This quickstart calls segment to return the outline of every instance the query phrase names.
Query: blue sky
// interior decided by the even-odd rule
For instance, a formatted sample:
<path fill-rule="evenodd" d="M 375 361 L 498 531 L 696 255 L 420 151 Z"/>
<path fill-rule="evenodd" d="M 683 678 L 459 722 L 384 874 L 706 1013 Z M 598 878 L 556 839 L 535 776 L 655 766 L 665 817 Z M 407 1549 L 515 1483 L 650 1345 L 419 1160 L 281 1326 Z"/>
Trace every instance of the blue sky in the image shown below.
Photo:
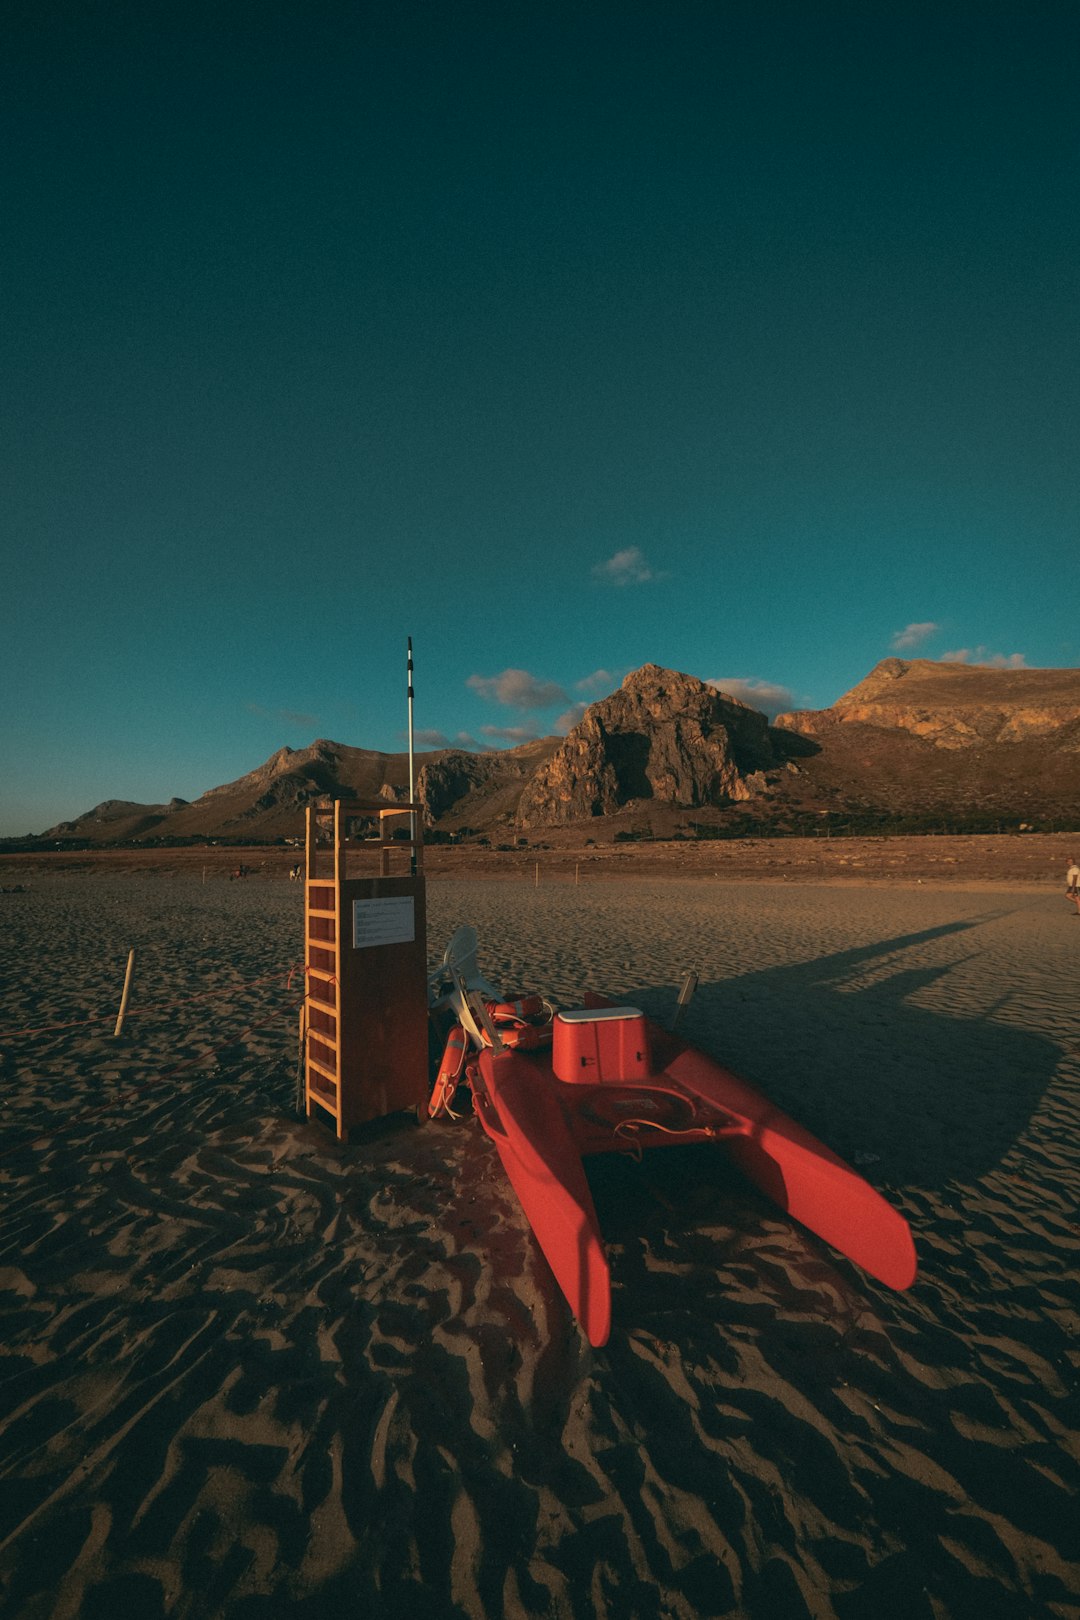
<path fill-rule="evenodd" d="M 762 706 L 827 706 L 890 653 L 1043 666 L 1080 665 L 1080 575 L 1079 11 L 1062 4 L 606 4 L 234 3 L 58 0 L 9 12 L 3 48 L 0 303 L 0 523 L 4 552 L 0 609 L 0 834 L 39 831 L 110 796 L 150 802 L 196 795 L 316 736 L 392 751 L 403 748 L 405 637 L 415 643 L 418 736 L 495 747 L 555 729 L 647 660 L 759 692 Z"/>

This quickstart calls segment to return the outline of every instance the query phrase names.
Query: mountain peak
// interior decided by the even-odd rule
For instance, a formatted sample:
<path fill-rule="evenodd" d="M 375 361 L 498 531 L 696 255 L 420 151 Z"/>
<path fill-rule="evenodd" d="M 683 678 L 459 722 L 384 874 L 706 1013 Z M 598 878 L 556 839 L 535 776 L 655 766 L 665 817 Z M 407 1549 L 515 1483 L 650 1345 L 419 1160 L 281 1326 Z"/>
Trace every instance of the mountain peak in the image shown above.
<path fill-rule="evenodd" d="M 824 711 L 804 711 L 778 717 L 777 726 L 819 737 L 830 724 L 859 724 L 909 732 L 941 748 L 964 748 L 986 743 L 1009 743 L 1049 736 L 1080 721 L 1080 671 L 1063 669 L 1005 669 L 962 662 L 888 658 L 880 663 L 861 681 Z"/>
<path fill-rule="evenodd" d="M 748 798 L 765 785 L 761 772 L 774 762 L 766 717 L 693 677 L 649 663 L 627 676 L 616 693 L 592 705 L 548 762 L 537 771 L 521 797 L 517 818 L 522 826 L 553 824 L 606 815 L 640 799 L 688 806 L 718 805 Z"/>
<path fill-rule="evenodd" d="M 592 705 L 565 739 L 549 738 L 481 754 L 445 749 L 423 756 L 417 787 L 428 821 L 454 831 L 552 827 L 628 813 L 641 825 L 678 826 L 680 810 L 703 810 L 705 821 L 728 822 L 730 808 L 752 799 L 743 814 L 765 825 L 790 826 L 786 818 L 851 812 L 910 816 L 923 823 L 927 814 L 1011 818 L 1074 817 L 1080 794 L 1080 669 L 1000 669 L 964 663 L 886 658 L 829 709 L 779 716 L 772 730 L 761 713 L 696 678 L 651 662 L 629 673 L 616 692 Z M 305 807 L 322 798 L 402 798 L 408 786 L 408 756 L 354 748 L 320 737 L 302 749 L 278 748 L 262 765 L 194 800 L 148 806 L 114 798 L 40 836 L 106 845 L 215 838 L 258 841 L 302 835 Z"/>

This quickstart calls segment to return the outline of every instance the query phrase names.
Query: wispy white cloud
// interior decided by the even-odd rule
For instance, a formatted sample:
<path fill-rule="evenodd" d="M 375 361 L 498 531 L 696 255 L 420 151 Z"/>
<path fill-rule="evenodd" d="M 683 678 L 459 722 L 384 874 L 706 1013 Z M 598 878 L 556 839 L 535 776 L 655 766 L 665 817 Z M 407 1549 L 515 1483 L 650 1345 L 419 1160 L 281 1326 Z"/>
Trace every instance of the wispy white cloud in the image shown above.
<path fill-rule="evenodd" d="M 270 708 L 254 703 L 248 703 L 245 707 L 248 712 L 261 718 L 269 719 L 282 724 L 314 728 L 318 726 L 318 716 L 310 713 L 283 708 Z"/>
<path fill-rule="evenodd" d="M 498 727 L 491 725 L 481 726 L 481 733 L 486 737 L 515 744 L 536 740 L 538 733 L 536 729 L 530 726 L 510 727 Z"/>
<path fill-rule="evenodd" d="M 911 622 L 902 630 L 894 633 L 890 646 L 896 651 L 910 650 L 922 644 L 940 630 L 941 626 L 934 621 Z"/>
<path fill-rule="evenodd" d="M 564 736 L 576 726 L 584 716 L 590 706 L 587 702 L 582 701 L 574 704 L 553 722 L 553 730 L 556 735 Z"/>
<path fill-rule="evenodd" d="M 944 662 L 970 664 L 975 666 L 1005 669 L 1022 669 L 1027 667 L 1025 654 L 1015 652 L 1010 654 L 992 653 L 981 646 L 973 649 L 963 648 L 943 653 L 940 660 Z"/>
<path fill-rule="evenodd" d="M 619 550 L 606 560 L 594 565 L 592 569 L 593 577 L 603 582 L 617 586 L 652 583 L 667 577 L 667 575 L 652 568 L 641 549 L 635 546 Z"/>
<path fill-rule="evenodd" d="M 794 694 L 786 686 L 753 677 L 708 678 L 706 684 L 773 718 L 778 714 L 793 709 L 796 705 Z"/>
<path fill-rule="evenodd" d="M 626 671 L 611 671 L 601 668 L 574 683 L 575 690 L 598 697 L 608 695 L 619 686 Z"/>
<path fill-rule="evenodd" d="M 522 710 L 538 710 L 568 701 L 568 695 L 560 685 L 534 676 L 525 670 L 509 668 L 490 678 L 475 674 L 467 679 L 466 684 L 471 690 L 484 699 Z"/>
<path fill-rule="evenodd" d="M 464 731 L 458 733 L 452 738 L 437 729 L 417 729 L 414 733 L 414 742 L 418 748 L 437 749 L 461 749 L 473 752 L 486 752 L 492 750 L 492 744 L 481 741 Z M 398 734 L 403 742 L 407 739 L 408 733 L 403 731 Z"/>

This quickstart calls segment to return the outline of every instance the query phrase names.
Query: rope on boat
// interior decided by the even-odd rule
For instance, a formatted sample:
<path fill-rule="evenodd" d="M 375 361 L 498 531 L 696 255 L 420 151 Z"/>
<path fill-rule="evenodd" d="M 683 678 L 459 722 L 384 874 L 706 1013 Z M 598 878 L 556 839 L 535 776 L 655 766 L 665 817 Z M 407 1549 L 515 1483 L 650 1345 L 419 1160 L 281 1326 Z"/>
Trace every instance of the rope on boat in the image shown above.
<path fill-rule="evenodd" d="M 614 1137 L 619 1138 L 625 1132 L 638 1129 L 645 1129 L 659 1132 L 666 1135 L 678 1137 L 701 1132 L 701 1127 L 669 1128 L 654 1120 L 630 1118 L 616 1122 L 612 1128 Z M 624 1150 L 638 1163 L 642 1162 L 643 1150 L 640 1140 L 635 1137 L 628 1137 L 624 1144 Z"/>

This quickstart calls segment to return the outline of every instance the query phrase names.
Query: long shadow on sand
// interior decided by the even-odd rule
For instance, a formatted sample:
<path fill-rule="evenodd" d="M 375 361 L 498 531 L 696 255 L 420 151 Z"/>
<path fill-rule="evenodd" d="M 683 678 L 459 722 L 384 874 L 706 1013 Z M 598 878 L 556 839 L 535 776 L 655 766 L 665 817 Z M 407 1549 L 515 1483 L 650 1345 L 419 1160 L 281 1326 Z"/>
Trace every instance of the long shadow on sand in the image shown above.
<path fill-rule="evenodd" d="M 916 995 L 952 974 L 958 962 L 906 965 L 892 958 L 942 938 L 977 931 L 982 921 L 949 924 L 834 953 L 809 962 L 783 965 L 700 986 L 680 1033 L 754 1085 L 849 1161 L 876 1166 L 873 1177 L 933 1188 L 955 1177 L 977 1175 L 995 1166 L 1026 1129 L 1063 1056 L 1060 1047 L 1048 1037 L 958 1010 L 953 1017 L 917 1004 Z M 676 987 L 660 986 L 636 994 L 650 1013 L 664 1020 L 675 1006 Z"/>

